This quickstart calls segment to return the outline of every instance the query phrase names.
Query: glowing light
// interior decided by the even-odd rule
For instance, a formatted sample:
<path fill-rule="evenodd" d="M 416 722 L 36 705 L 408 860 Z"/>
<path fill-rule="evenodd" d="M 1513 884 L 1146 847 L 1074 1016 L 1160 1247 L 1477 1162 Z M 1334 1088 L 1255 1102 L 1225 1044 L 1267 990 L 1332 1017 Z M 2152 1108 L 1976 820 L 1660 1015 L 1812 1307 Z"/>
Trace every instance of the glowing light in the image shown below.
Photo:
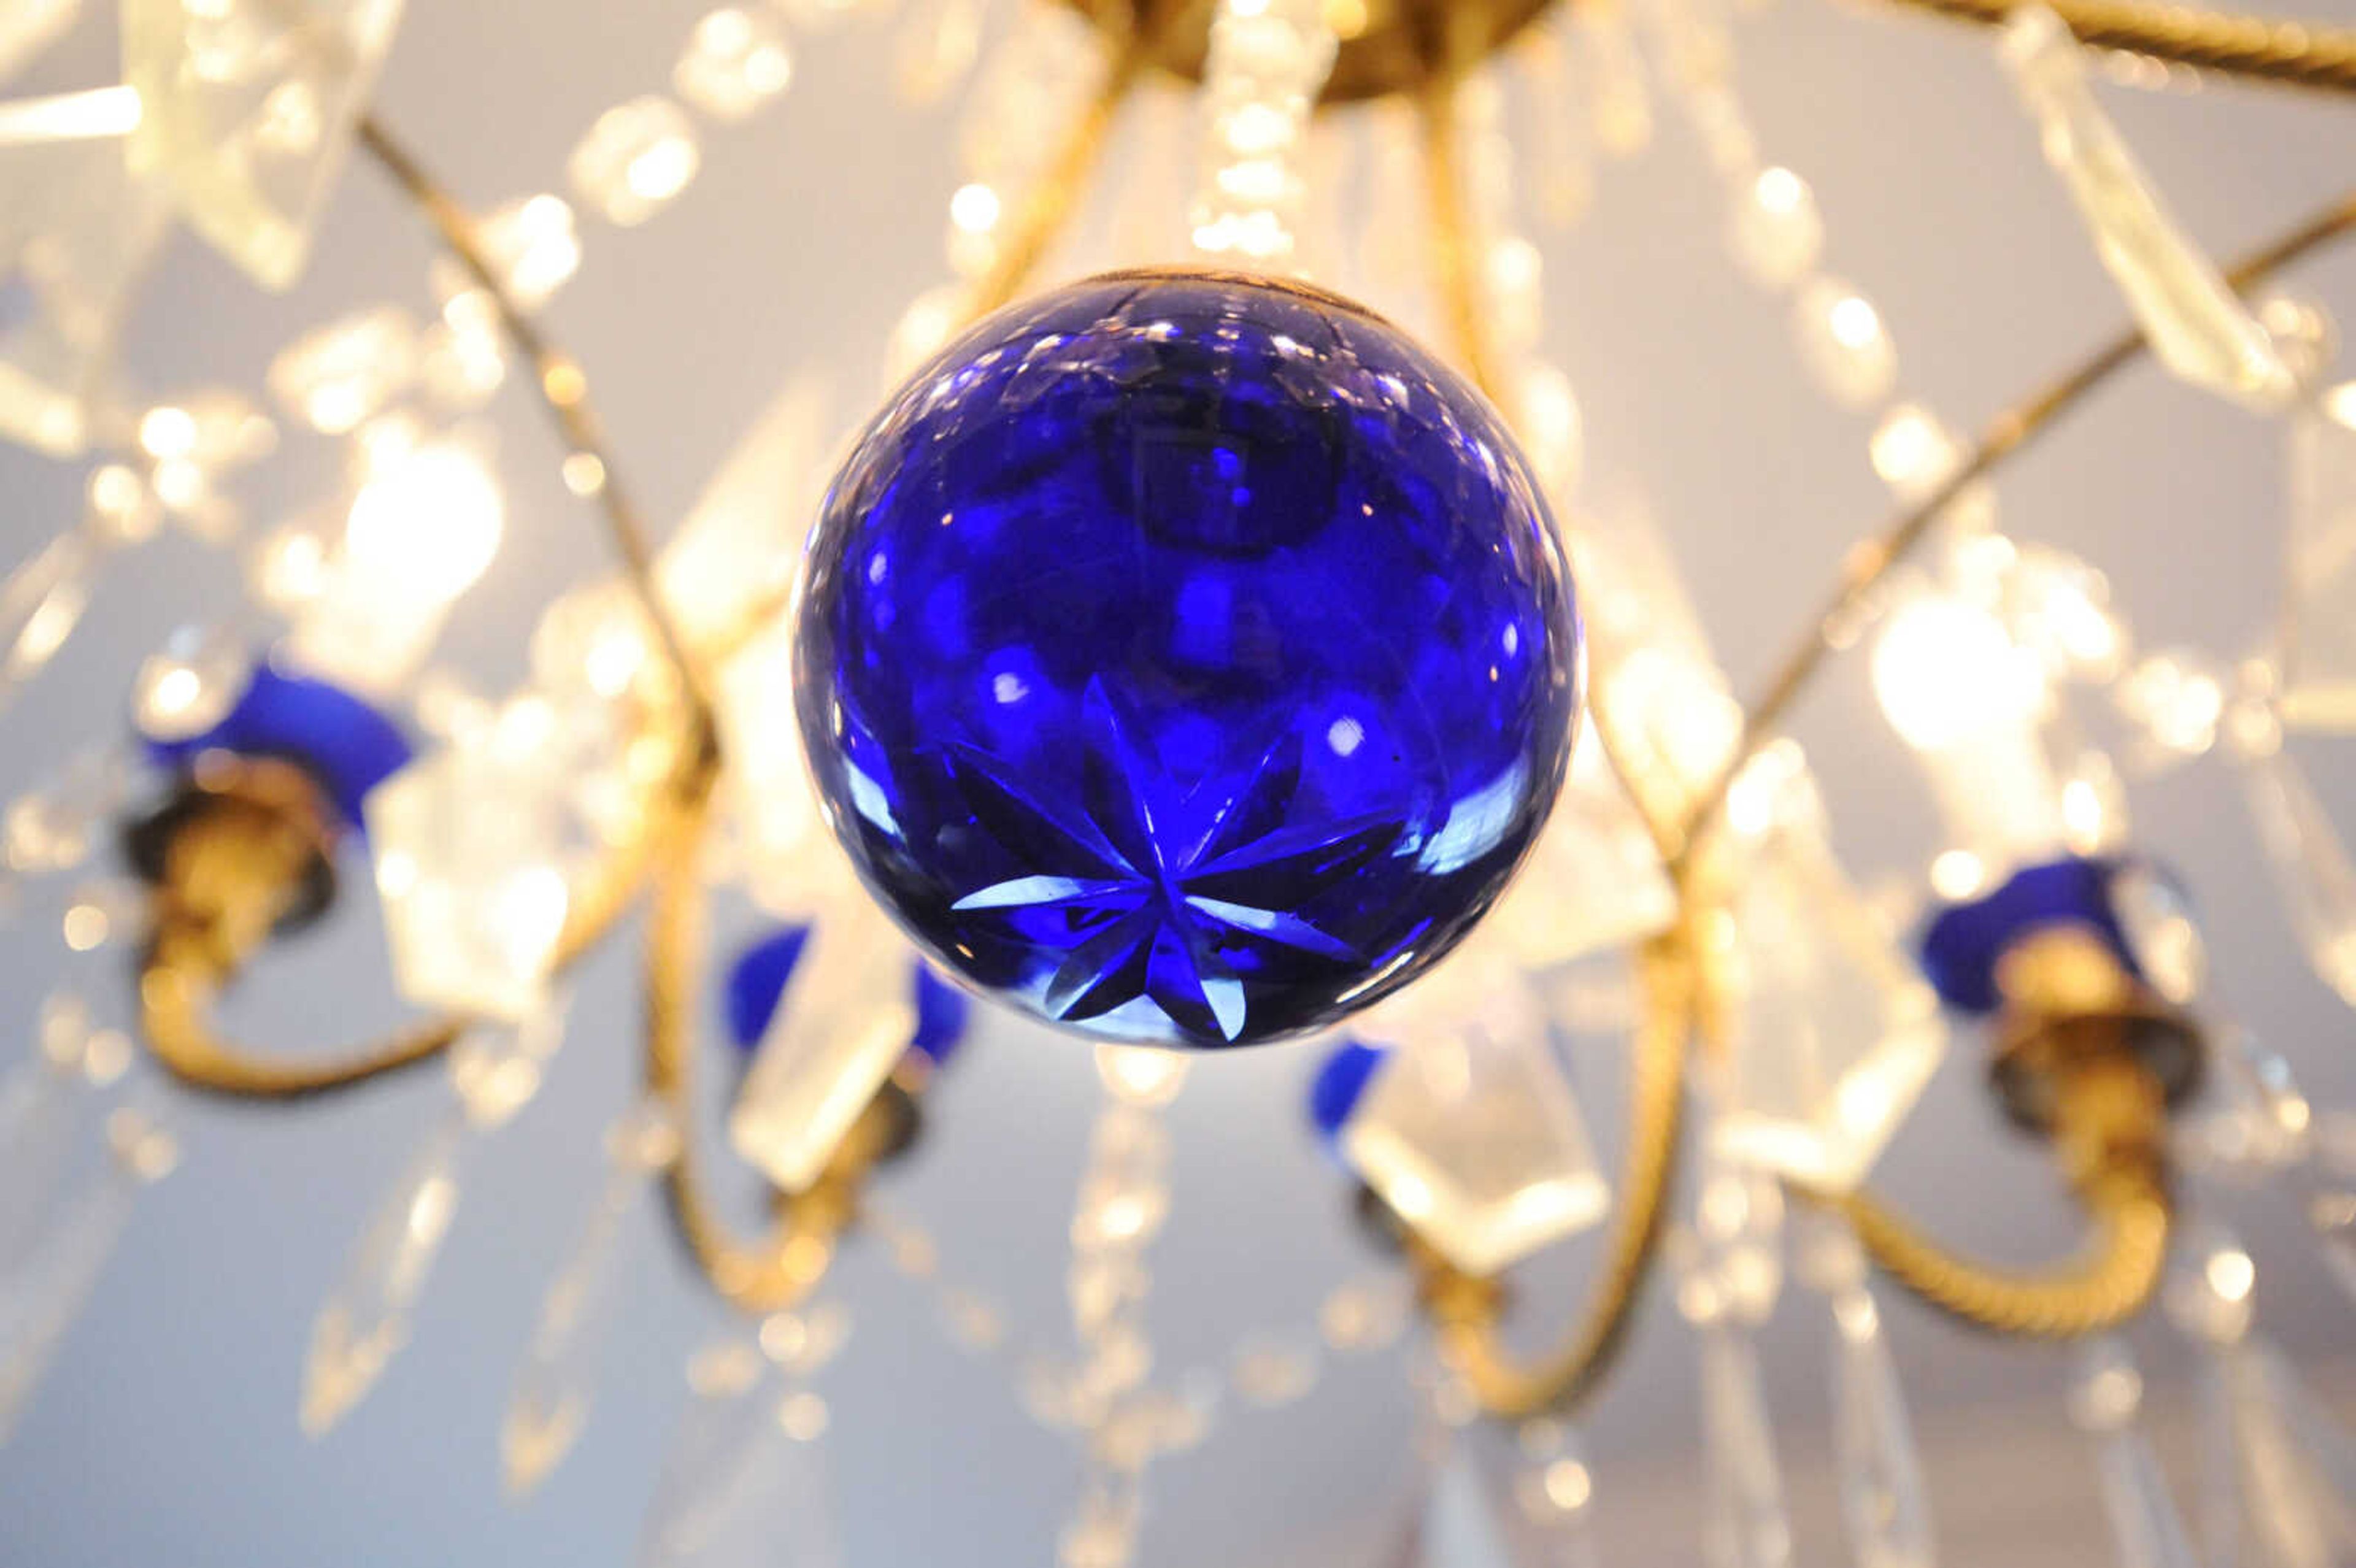
<path fill-rule="evenodd" d="M 504 506 L 497 482 L 479 455 L 455 443 L 423 446 L 369 480 L 353 503 L 346 533 L 346 567 L 359 581 L 380 581 L 385 592 L 437 603 L 452 602 L 479 578 L 496 555 L 504 529 Z"/>
<path fill-rule="evenodd" d="M 996 191 L 989 185 L 976 182 L 962 186 L 954 192 L 949 202 L 949 214 L 952 224 L 960 230 L 971 234 L 983 234 L 994 229 L 1001 217 L 1002 204 Z"/>
<path fill-rule="evenodd" d="M 1903 739 L 1922 751 L 1944 751 L 2033 716 L 2044 699 L 2043 682 L 1994 616 L 1954 599 L 1923 597 L 1905 606 L 1894 614 L 1877 641 L 1871 658 L 1872 683 L 1883 710 Z"/>

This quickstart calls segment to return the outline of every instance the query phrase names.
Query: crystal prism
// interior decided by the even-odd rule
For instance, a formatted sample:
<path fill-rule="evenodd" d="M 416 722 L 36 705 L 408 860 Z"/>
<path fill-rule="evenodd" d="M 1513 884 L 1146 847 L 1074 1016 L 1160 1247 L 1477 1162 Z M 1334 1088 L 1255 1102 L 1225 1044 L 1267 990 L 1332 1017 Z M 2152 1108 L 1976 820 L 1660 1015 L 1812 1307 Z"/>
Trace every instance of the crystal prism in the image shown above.
<path fill-rule="evenodd" d="M 2356 863 L 2303 770 L 2282 744 L 2277 730 L 2256 745 L 2236 744 L 2244 782 L 2260 841 L 2294 932 L 2315 971 L 2352 1006 L 2356 1006 Z"/>
<path fill-rule="evenodd" d="M 125 172 L 123 126 L 106 134 L 80 134 L 0 144 L 0 434 L 59 457 L 78 454 L 90 441 L 90 401 L 108 371 L 116 337 L 129 309 L 137 280 L 165 234 L 168 211 L 162 195 Z"/>
<path fill-rule="evenodd" d="M 1935 997 L 1811 829 L 1795 827 L 1778 833 L 1762 848 L 1737 902 L 1739 1005 L 1712 1136 L 1723 1155 L 1814 1187 L 1845 1192 L 1860 1182 L 1939 1063 L 1946 1040 Z"/>
<path fill-rule="evenodd" d="M 657 581 L 666 603 L 687 624 L 723 628 L 742 625 L 764 604 L 779 604 L 801 557 L 802 547 L 826 484 L 827 396 L 818 381 L 798 377 L 777 394 L 710 479 L 657 562 Z"/>
<path fill-rule="evenodd" d="M 1543 1009 L 1526 977 L 1502 957 L 1476 949 L 1365 1021 L 1366 1036 L 1395 1047 L 1343 1132 L 1343 1148 L 1356 1171 L 1396 1211 L 1461 1269 L 1484 1276 L 1597 1221 L 1606 1209 L 1607 1191 L 1570 1088 L 1551 1048 Z"/>
<path fill-rule="evenodd" d="M 304 270 L 315 226 L 338 174 L 401 17 L 403 0 L 213 0 L 197 6 L 177 0 L 123 0 L 123 77 L 138 90 L 145 111 L 128 149 L 133 168 L 167 180 L 191 226 L 267 288 L 289 288 Z"/>
<path fill-rule="evenodd" d="M 728 1127 L 736 1150 L 785 1191 L 801 1191 L 817 1179 L 851 1126 L 891 1072 L 914 1035 L 916 1019 L 907 978 L 913 955 L 879 906 L 855 894 L 834 902 L 817 922 L 742 1085 Z"/>
<path fill-rule="evenodd" d="M 81 0 L 16 0 L 0 11 L 0 80 L 7 78 L 44 50 L 72 27 L 80 13 Z"/>
<path fill-rule="evenodd" d="M 510 1499 L 531 1493 L 572 1449 L 588 1415 L 599 1354 L 612 1333 L 616 1285 L 624 1274 L 627 1221 L 648 1186 L 649 1176 L 677 1154 L 678 1131 L 662 1106 L 649 1100 L 608 1132 L 608 1171 L 569 1254 L 543 1296 L 540 1315 L 512 1390 L 500 1434 L 504 1487 Z"/>
<path fill-rule="evenodd" d="M 360 1402 L 407 1340 L 410 1318 L 448 1231 L 459 1197 L 462 1163 L 472 1138 L 464 1111 L 455 1104 L 430 1130 L 359 1238 L 341 1277 L 315 1320 L 303 1377 L 299 1421 L 305 1434 L 321 1436 Z"/>
<path fill-rule="evenodd" d="M 2063 179 L 2097 245 L 2104 264 L 2127 302 L 2158 360 L 2180 379 L 2261 411 L 2277 411 L 2295 395 L 2297 385 L 2265 330 L 2228 286 L 2213 263 L 2184 234 L 2091 91 L 2084 55 L 2067 25 L 2044 4 L 2014 6 L 2003 32 L 2000 52 L 2026 106 L 2039 123 L 2045 157 Z"/>
<path fill-rule="evenodd" d="M 0 1444 L 5 1442 L 89 1296 L 128 1221 L 138 1191 L 174 1168 L 179 1154 L 175 1136 L 146 1110 L 126 1105 L 111 1114 L 106 1125 L 108 1157 L 103 1168 L 61 1213 L 14 1277 L 0 1280 Z"/>
<path fill-rule="evenodd" d="M 459 741 L 411 764 L 368 795 L 366 818 L 396 981 L 410 1001 L 515 1020 L 539 1010 L 569 908 L 566 788 L 569 780 L 537 749 L 498 731 Z"/>
<path fill-rule="evenodd" d="M 1526 967 L 1543 968 L 1611 948 L 1626 946 L 1665 929 L 1676 915 L 1676 898 L 1661 859 L 1632 801 L 1612 775 L 1601 746 L 1590 736 L 1577 744 L 1566 788 L 1527 860 L 1489 918 L 1491 927 Z"/>
<path fill-rule="evenodd" d="M 2286 624 L 2282 663 L 2281 718 L 2289 728 L 2356 731 L 2356 381 L 2335 387 L 2294 418 L 2290 434 L 2290 515 L 2286 545 Z"/>

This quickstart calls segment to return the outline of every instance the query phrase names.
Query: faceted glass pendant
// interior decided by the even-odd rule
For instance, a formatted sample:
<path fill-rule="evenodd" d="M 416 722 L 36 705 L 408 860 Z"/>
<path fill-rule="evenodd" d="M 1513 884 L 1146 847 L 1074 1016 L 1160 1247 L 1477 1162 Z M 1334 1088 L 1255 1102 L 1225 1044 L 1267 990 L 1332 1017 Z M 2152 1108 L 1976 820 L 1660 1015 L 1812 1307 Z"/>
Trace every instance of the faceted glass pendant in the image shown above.
<path fill-rule="evenodd" d="M 813 542 L 798 635 L 798 709 L 825 811 L 872 888 L 947 968 L 1042 1017 L 1109 1038 L 1200 1047 L 1254 1042 L 1321 1027 L 1419 974 L 1469 932 L 1533 841 L 1565 774 L 1580 668 L 1579 635 L 1558 546 L 1526 466 L 1485 402 L 1394 329 L 1342 299 L 1287 284 L 1174 272 L 1114 275 L 1073 285 L 987 320 L 916 376 L 873 424 L 837 480 Z"/>
<path fill-rule="evenodd" d="M 2286 620 L 2280 699 L 2282 720 L 2291 728 L 2356 731 L 2356 381 L 2329 390 L 2292 422 L 2290 493 L 2292 511 L 2287 537 Z"/>
<path fill-rule="evenodd" d="M 124 80 L 138 90 L 145 111 L 130 146 L 132 167 L 169 181 L 191 226 L 266 287 L 284 290 L 297 279 L 307 256 L 313 226 L 332 187 L 401 16 L 404 0 L 219 0 L 198 6 L 178 0 L 123 0 Z"/>
<path fill-rule="evenodd" d="M 56 138 L 0 144 L 0 434 L 61 457 L 81 452 L 89 438 L 87 403 L 105 372 L 137 278 L 164 234 L 167 214 L 163 196 L 125 171 L 123 123 L 94 135 L 87 123 Z M 98 93 L 48 102 L 103 108 Z"/>
<path fill-rule="evenodd" d="M 2026 106 L 2039 122 L 2046 158 L 2062 176 L 2097 244 L 2102 261 L 2144 329 L 2155 355 L 2173 374 L 2195 386 L 2265 412 L 2281 408 L 2296 393 L 2296 381 L 2265 329 L 2168 212 L 2117 130 L 2097 103 L 2087 82 L 2084 55 L 2067 25 L 2042 3 L 2014 7 L 2003 34 L 2002 53 Z"/>
<path fill-rule="evenodd" d="M 1796 827 L 1776 835 L 1746 878 L 1736 912 L 1741 997 L 1713 1136 L 1723 1155 L 1812 1186 L 1847 1191 L 1861 1180 L 1919 1094 L 1944 1051 L 1945 1035 L 1933 994 L 1848 882 L 1819 837 Z"/>
<path fill-rule="evenodd" d="M 1609 1197 L 1575 1102 L 1557 1060 L 1538 998 L 1515 966 L 1479 952 L 1434 976 L 1435 996 L 1420 988 L 1365 1021 L 1368 1037 L 1395 1045 L 1342 1131 L 1342 1148 L 1355 1171 L 1417 1232 L 1468 1273 L 1487 1275 L 1601 1218 Z"/>

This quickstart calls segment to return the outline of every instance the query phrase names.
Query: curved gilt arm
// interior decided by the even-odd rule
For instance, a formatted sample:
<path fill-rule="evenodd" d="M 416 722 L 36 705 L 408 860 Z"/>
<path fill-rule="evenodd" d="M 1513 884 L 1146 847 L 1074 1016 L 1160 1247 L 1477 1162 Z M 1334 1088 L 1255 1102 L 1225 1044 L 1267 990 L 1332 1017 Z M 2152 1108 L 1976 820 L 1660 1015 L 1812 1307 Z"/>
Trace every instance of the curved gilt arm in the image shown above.
<path fill-rule="evenodd" d="M 349 1088 L 434 1058 L 454 1043 L 472 1020 L 455 1014 L 425 1020 L 357 1051 L 322 1060 L 290 1060 L 255 1051 L 220 1037 L 210 1021 L 212 1006 L 293 906 L 312 863 L 333 846 L 307 781 L 281 763 L 234 764 L 208 807 L 174 834 L 153 900 L 154 936 L 141 961 L 138 983 L 141 1035 L 152 1055 L 180 1083 L 198 1090 L 246 1098 L 292 1100 Z M 614 850 L 573 901 L 554 959 L 557 969 L 567 968 L 597 944 L 628 908 L 644 879 L 647 845 L 644 837 Z"/>
<path fill-rule="evenodd" d="M 2084 45 L 2129 52 L 2223 75 L 2337 93 L 2356 93 L 2356 28 L 2236 14 L 2201 11 L 2186 5 L 2141 0 L 2047 0 L 2055 12 Z M 2013 10 L 2013 0 L 1891 0 L 1903 6 L 1989 25 L 2002 24 Z"/>
<path fill-rule="evenodd" d="M 1868 1255 L 1895 1282 L 1926 1304 L 1969 1326 L 2008 1336 L 2061 1339 L 2102 1332 L 2136 1315 L 2151 1299 L 2161 1275 L 2174 1221 L 2164 1166 L 2167 1104 L 2159 1082 L 2142 1062 L 2125 1053 L 2097 1055 L 2070 1065 L 2058 1078 L 2051 1140 L 2094 1232 L 2079 1261 L 2046 1274 L 2028 1275 L 1994 1268 L 1955 1255 L 1865 1192 L 1836 1197 L 1803 1191 L 1802 1196 L 1834 1208 L 1849 1221 Z"/>
<path fill-rule="evenodd" d="M 1494 1283 L 1461 1274 L 1419 1243 L 1413 1245 L 1425 1303 L 1438 1333 L 1442 1355 L 1465 1379 L 1484 1411 L 1512 1420 L 1571 1410 L 1591 1396 L 1613 1364 L 1656 1256 L 1679 1143 L 1687 1044 L 1697 1017 L 1697 973 L 1689 932 L 1682 926 L 1648 945 L 1641 961 L 1646 1010 L 1631 1061 L 1629 1143 L 1620 1183 L 1616 1226 L 1586 1316 L 1557 1353 L 1529 1365 L 1518 1362 L 1500 1339 L 1501 1296 Z"/>
<path fill-rule="evenodd" d="M 697 1150 L 693 1061 L 697 1040 L 695 988 L 704 969 L 704 899 L 699 864 L 710 790 L 709 776 L 687 785 L 675 805 L 653 878 L 645 976 L 645 1083 L 666 1106 L 680 1132 L 678 1154 L 664 1174 L 669 1215 L 679 1238 L 714 1288 L 731 1304 L 752 1312 L 784 1310 L 807 1298 L 824 1277 L 841 1238 L 856 1218 L 860 1190 L 869 1170 L 886 1151 L 892 1136 L 888 1109 L 880 1099 L 858 1120 L 815 1183 L 804 1192 L 779 1196 L 777 1213 L 766 1233 L 750 1242 L 737 1240 L 704 1189 Z"/>

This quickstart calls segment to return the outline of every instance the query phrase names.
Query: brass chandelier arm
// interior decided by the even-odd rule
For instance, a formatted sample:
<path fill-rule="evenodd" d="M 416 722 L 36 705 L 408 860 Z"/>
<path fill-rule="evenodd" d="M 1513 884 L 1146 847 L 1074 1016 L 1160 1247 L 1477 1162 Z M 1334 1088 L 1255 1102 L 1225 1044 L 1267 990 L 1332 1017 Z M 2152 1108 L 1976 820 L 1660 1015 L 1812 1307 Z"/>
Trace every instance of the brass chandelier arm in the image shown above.
<path fill-rule="evenodd" d="M 2008 1336 L 2057 1339 L 2099 1333 L 2134 1317 L 2149 1300 L 2160 1276 L 2171 1228 L 2170 1208 L 2156 1185 L 2126 1180 L 2088 1202 L 2093 1236 L 2082 1259 L 2048 1275 L 2031 1275 L 1992 1268 L 1953 1254 L 1867 1192 L 1822 1200 L 1847 1220 L 1877 1267 L 1912 1296 L 1968 1327 Z"/>
<path fill-rule="evenodd" d="M 532 366 L 536 389 L 571 451 L 596 460 L 595 497 L 624 571 L 689 699 L 700 746 L 716 745 L 709 693 L 688 641 L 659 592 L 652 532 L 626 490 L 578 363 L 548 337 L 499 279 L 480 245 L 475 218 L 422 164 L 378 115 L 363 114 L 357 127 L 357 141 L 428 222 L 493 304 L 503 330 Z"/>
<path fill-rule="evenodd" d="M 1151 14 L 1139 14 L 1112 37 L 1109 55 L 1094 95 L 1066 131 L 1045 167 L 1023 197 L 1012 226 L 1001 243 L 991 267 L 975 284 L 962 304 L 961 320 L 969 324 L 1009 304 L 1023 290 L 1065 227 L 1097 167 L 1120 112 L 1151 59 L 1156 28 Z"/>
<path fill-rule="evenodd" d="M 1947 507 L 2147 349 L 2143 332 L 2131 327 L 1989 423 L 1960 466 L 1928 496 L 1901 512 L 1883 529 L 1851 549 L 1835 592 L 1749 709 L 1740 744 L 1687 816 L 1680 838 L 1689 848 L 1709 830 L 1740 768 L 1772 738 L 1780 723 L 1837 644 L 1838 628 L 1851 621 L 1863 600 L 1933 532 Z M 2233 264 L 2225 279 L 2238 292 L 2247 292 L 2283 268 L 2356 229 L 2356 193 L 2341 197 Z"/>
<path fill-rule="evenodd" d="M 2183 5 L 2140 0 L 2047 0 L 2082 44 L 2137 54 L 2226 76 L 2335 93 L 2356 93 L 2356 28 L 2239 14 L 2201 11 Z M 1987 25 L 2001 25 L 2014 10 L 2013 0 L 1888 0 L 1900 6 Z"/>
<path fill-rule="evenodd" d="M 1628 1146 L 1618 1187 L 1619 1216 L 1585 1315 L 1558 1351 L 1535 1364 L 1519 1362 L 1500 1339 L 1501 1295 L 1494 1283 L 1457 1272 L 1420 1243 L 1416 1249 L 1424 1304 L 1435 1326 L 1442 1357 L 1463 1377 L 1483 1411 L 1514 1421 L 1576 1410 L 1596 1392 L 1615 1363 L 1657 1256 L 1680 1140 L 1687 1041 L 1697 1021 L 1698 991 L 1691 928 L 1682 925 L 1648 944 L 1641 959 L 1646 1013 L 1631 1056 Z"/>
<path fill-rule="evenodd" d="M 1928 1305 L 1973 1328 L 2013 1337 L 2060 1339 L 2101 1332 L 2133 1317 L 2149 1301 L 2161 1276 L 2174 1219 L 2168 1180 L 2168 1104 L 2165 1088 L 2123 1031 L 2103 1031 L 2092 1050 L 2064 1059 L 2052 1078 L 2053 1107 L 2045 1136 L 2094 1232 L 2079 1261 L 2047 1273 L 2019 1274 L 1963 1258 L 1928 1237 L 1869 1193 L 1802 1196 L 1833 1208 L 1847 1219 L 1868 1255 L 1896 1283 Z"/>
<path fill-rule="evenodd" d="M 455 1013 L 411 1024 L 377 1041 L 322 1061 L 289 1061 L 221 1037 L 210 1020 L 213 1005 L 270 933 L 295 870 L 276 834 L 250 831 L 222 836 L 211 852 L 218 878 L 201 904 L 167 887 L 155 895 L 155 934 L 141 962 L 137 984 L 140 1036 L 151 1054 L 175 1079 L 189 1088 L 232 1097 L 271 1100 L 302 1099 L 354 1087 L 434 1058 L 453 1045 L 475 1019 Z M 573 900 L 552 964 L 555 972 L 567 969 L 600 943 L 629 908 L 645 880 L 648 844 L 644 837 L 614 849 Z"/>
<path fill-rule="evenodd" d="M 824 1278 L 841 1238 L 854 1220 L 863 1179 L 883 1151 L 885 1136 L 876 1115 L 862 1115 L 809 1189 L 778 1198 L 778 1212 L 766 1233 L 749 1243 L 736 1238 L 704 1190 L 697 1149 L 693 1062 L 697 1041 L 695 987 L 700 983 L 706 944 L 701 858 L 712 781 L 708 773 L 684 783 L 669 811 L 654 870 L 644 979 L 646 1089 L 665 1107 L 678 1134 L 676 1153 L 663 1174 L 667 1211 L 677 1237 L 713 1288 L 733 1306 L 752 1312 L 783 1311 L 808 1298 Z"/>

